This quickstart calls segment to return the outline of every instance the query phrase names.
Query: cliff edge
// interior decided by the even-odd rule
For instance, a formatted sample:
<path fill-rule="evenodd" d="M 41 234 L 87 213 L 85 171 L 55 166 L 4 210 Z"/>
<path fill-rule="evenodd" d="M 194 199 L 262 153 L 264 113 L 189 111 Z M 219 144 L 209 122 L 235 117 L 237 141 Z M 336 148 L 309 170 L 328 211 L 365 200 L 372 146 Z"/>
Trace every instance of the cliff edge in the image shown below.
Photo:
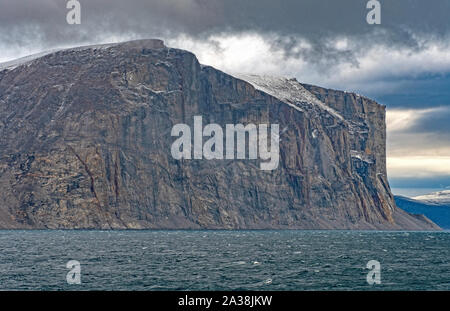
<path fill-rule="evenodd" d="M 208 66 L 202 66 L 191 52 L 167 47 L 159 40 L 141 40 L 116 44 L 85 47 L 56 51 L 0 66 L 0 228 L 158 228 L 261 229 L 270 228 L 325 229 L 390 229 L 435 230 L 437 226 L 426 219 L 411 215 L 396 208 L 386 176 L 385 151 L 385 111 L 383 106 L 358 95 L 302 84 L 293 79 L 240 75 L 234 77 Z M 261 159 L 175 159 L 170 151 L 175 139 L 171 133 L 175 124 L 185 124 L 193 129 L 195 116 L 202 116 L 203 125 L 216 124 L 225 129 L 227 124 L 279 124 L 279 164 L 274 170 L 260 170 Z"/>

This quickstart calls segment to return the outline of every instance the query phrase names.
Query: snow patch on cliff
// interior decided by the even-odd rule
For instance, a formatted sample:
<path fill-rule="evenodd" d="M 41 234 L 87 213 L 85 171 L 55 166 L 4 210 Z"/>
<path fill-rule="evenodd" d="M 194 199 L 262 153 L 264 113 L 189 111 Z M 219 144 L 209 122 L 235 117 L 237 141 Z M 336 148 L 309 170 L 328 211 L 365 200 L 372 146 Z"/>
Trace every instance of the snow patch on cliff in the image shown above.
<path fill-rule="evenodd" d="M 92 45 L 72 48 L 68 48 L 54 49 L 34 54 L 6 62 L 0 63 L 0 70 L 12 70 L 20 66 L 29 64 L 33 61 L 40 58 L 60 51 L 80 51 L 90 49 L 104 49 L 118 45 L 119 43 L 114 43 L 112 44 L 108 44 Z"/>
<path fill-rule="evenodd" d="M 251 84 L 257 89 L 269 94 L 285 102 L 289 105 L 298 110 L 303 111 L 298 105 L 302 103 L 307 103 L 315 105 L 318 108 L 327 112 L 338 119 L 344 122 L 344 118 L 336 111 L 321 101 L 302 86 L 295 78 L 289 79 L 288 78 L 265 75 L 241 74 L 234 75 L 234 76 Z"/>
<path fill-rule="evenodd" d="M 365 162 L 369 164 L 373 164 L 374 163 L 372 157 L 365 154 L 359 151 L 354 150 L 350 150 L 350 154 L 352 158 L 356 158 L 360 160 L 361 161 Z"/>

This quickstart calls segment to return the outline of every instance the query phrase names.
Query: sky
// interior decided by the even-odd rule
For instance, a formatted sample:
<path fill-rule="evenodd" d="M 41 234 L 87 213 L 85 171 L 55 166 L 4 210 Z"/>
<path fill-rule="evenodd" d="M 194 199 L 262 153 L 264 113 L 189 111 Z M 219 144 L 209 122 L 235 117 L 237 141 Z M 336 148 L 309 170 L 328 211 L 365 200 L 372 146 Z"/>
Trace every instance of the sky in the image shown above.
<path fill-rule="evenodd" d="M 381 25 L 369 25 L 366 21 L 368 0 L 171 0 L 81 0 L 81 25 L 70 25 L 66 22 L 67 0 L 0 0 L 0 62 L 51 49 L 148 38 L 161 38 L 168 46 L 186 49 L 195 53 L 201 62 L 229 73 L 254 73 L 296 77 L 298 81 L 330 88 L 352 91 L 374 99 L 387 107 L 387 157 L 389 181 L 395 192 L 401 193 L 403 188 L 425 188 L 442 189 L 450 186 L 450 0 L 381 0 Z"/>

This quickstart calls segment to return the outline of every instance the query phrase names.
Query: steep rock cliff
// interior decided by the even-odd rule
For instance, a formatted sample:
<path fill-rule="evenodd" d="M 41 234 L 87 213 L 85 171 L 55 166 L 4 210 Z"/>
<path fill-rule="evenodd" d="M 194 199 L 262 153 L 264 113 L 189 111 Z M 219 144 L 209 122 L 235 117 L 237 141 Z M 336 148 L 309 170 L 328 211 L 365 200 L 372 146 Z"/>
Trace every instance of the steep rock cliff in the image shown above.
<path fill-rule="evenodd" d="M 437 229 L 434 224 L 425 219 L 414 217 L 396 208 L 386 177 L 384 107 L 360 96 L 301 84 L 291 79 L 249 76 L 234 77 L 208 66 L 202 66 L 191 52 L 166 47 L 160 40 L 140 40 L 126 43 L 61 50 L 21 62 L 12 63 L 0 73 L 0 228 L 239 228 L 366 229 Z M 193 127 L 194 116 L 202 116 L 204 124 L 280 124 L 280 161 L 277 170 L 265 171 L 259 169 L 259 160 L 175 160 L 170 153 L 172 142 L 171 129 L 175 124 L 184 123 Z"/>

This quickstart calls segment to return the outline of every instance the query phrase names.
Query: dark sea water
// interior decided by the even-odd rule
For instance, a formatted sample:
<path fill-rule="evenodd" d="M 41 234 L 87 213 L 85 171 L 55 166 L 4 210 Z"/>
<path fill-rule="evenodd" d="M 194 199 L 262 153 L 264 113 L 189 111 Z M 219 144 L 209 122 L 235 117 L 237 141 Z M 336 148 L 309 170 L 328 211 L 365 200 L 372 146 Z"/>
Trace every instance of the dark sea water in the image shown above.
<path fill-rule="evenodd" d="M 370 232 L 348 231 L 54 231 L 0 231 L 0 290 L 450 290 L 450 232 Z M 369 270 L 365 267 L 369 260 L 378 260 L 381 265 L 381 285 L 369 285 L 365 279 Z M 78 260 L 81 265 L 81 285 L 68 285 L 65 277 L 70 269 L 66 268 L 68 260 Z"/>

